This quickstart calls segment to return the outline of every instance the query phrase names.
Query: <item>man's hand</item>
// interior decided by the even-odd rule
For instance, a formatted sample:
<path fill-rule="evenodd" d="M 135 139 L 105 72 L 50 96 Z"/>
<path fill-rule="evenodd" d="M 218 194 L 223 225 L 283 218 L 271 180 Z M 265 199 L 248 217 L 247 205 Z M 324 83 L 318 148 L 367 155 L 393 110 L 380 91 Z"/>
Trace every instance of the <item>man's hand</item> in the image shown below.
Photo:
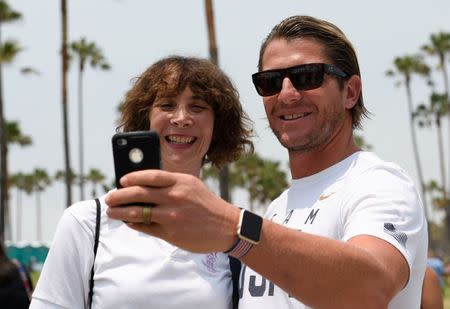
<path fill-rule="evenodd" d="M 110 206 L 107 213 L 110 218 L 125 221 L 133 229 L 158 237 L 184 249 L 194 252 L 215 252 L 224 251 L 230 248 L 236 240 L 236 227 L 239 215 L 239 209 L 219 198 L 213 193 L 197 178 L 188 174 L 171 173 L 159 170 L 147 170 L 130 173 L 124 176 L 121 180 L 122 188 L 109 193 L 106 198 L 106 203 Z M 143 215 L 142 206 L 120 206 L 132 203 L 140 203 L 153 204 L 151 219 L 151 224 L 143 224 Z"/>

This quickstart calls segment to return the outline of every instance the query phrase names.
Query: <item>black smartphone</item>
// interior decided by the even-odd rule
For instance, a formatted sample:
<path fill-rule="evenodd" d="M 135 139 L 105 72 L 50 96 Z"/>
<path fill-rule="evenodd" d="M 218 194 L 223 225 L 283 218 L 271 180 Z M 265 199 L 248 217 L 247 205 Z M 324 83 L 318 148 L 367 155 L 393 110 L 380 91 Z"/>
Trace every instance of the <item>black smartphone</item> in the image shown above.
<path fill-rule="evenodd" d="M 134 132 L 117 133 L 112 137 L 113 159 L 114 157 L 115 174 L 116 188 L 122 188 L 119 181 L 121 177 L 128 173 L 139 170 L 150 169 L 161 169 L 160 146 L 158 133 L 154 131 L 132 131 Z"/>

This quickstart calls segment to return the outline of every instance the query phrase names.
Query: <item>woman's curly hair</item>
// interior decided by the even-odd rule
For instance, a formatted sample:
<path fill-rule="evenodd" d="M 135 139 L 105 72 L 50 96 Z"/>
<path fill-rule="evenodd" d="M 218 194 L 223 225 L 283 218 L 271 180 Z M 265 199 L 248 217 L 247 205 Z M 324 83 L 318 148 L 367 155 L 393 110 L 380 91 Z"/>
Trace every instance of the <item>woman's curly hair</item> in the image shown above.
<path fill-rule="evenodd" d="M 238 93 L 231 81 L 222 70 L 208 60 L 194 57 L 171 56 L 161 59 L 152 65 L 136 79 L 133 86 L 127 93 L 122 108 L 122 114 L 118 129 L 126 132 L 131 131 L 150 130 L 149 114 L 156 98 L 163 96 L 177 96 L 188 86 L 194 94 L 201 97 L 212 107 L 214 114 L 214 125 L 212 139 L 206 158 L 216 167 L 220 167 L 239 158 L 244 152 L 251 153 L 255 150 L 251 139 L 253 135 L 252 122 L 242 108 Z"/>

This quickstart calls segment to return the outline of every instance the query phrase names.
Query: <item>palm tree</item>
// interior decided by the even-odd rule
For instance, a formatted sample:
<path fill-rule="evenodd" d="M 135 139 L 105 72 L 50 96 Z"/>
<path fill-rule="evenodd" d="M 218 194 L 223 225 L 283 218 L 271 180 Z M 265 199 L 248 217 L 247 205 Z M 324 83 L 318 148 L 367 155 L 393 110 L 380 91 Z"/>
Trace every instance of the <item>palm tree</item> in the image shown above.
<path fill-rule="evenodd" d="M 446 60 L 448 55 L 450 55 L 450 32 L 438 32 L 440 33 L 430 35 L 430 43 L 422 46 L 422 50 L 428 54 L 437 56 L 439 60 L 438 69 L 442 70 L 443 76 L 445 93 L 448 100 L 449 90 L 449 83 L 448 74 L 446 66 Z"/>
<path fill-rule="evenodd" d="M 65 184 L 68 177 L 71 184 L 75 182 L 78 181 L 78 176 L 72 171 L 70 171 L 69 175 L 67 175 L 65 170 L 57 170 L 54 176 L 53 175 L 53 180 L 59 181 L 64 183 Z M 66 207 L 68 207 L 67 205 Z"/>
<path fill-rule="evenodd" d="M 110 66 L 106 61 L 100 49 L 92 42 L 87 42 L 85 38 L 82 38 L 78 41 L 71 42 L 70 48 L 72 52 L 78 59 L 78 69 L 79 74 L 78 83 L 78 111 L 79 145 L 79 170 L 80 180 L 79 184 L 80 188 L 80 200 L 84 200 L 84 184 L 85 180 L 84 169 L 84 158 L 83 127 L 83 75 L 86 63 L 88 60 L 92 68 L 99 68 L 103 70 L 109 70 Z"/>
<path fill-rule="evenodd" d="M 422 45 L 422 50 L 428 54 L 433 56 L 433 55 L 438 57 L 438 69 L 442 70 L 445 91 L 444 96 L 439 99 L 440 113 L 441 111 L 440 117 L 446 113 L 450 124 L 450 93 L 449 87 L 450 87 L 447 69 L 446 65 L 447 65 L 446 61 L 450 55 L 450 33 L 441 31 L 441 32 L 431 35 L 429 44 Z M 441 171 L 444 175 L 440 177 L 444 179 L 443 186 L 443 198 L 447 203 L 445 209 L 447 226 L 447 230 L 450 234 L 450 185 L 447 191 L 446 188 L 445 177 L 445 171 Z M 450 184 L 450 160 L 448 163 L 448 179 Z M 449 148 L 450 146 L 450 125 L 449 126 Z M 450 151 L 446 158 L 450 158 Z M 442 163 L 441 161 L 441 167 L 445 168 Z"/>
<path fill-rule="evenodd" d="M 21 234 L 22 230 L 21 224 L 22 222 L 22 192 L 25 192 L 27 194 L 32 194 L 32 175 L 27 174 L 23 174 L 21 171 L 10 176 L 10 185 L 16 187 L 17 191 L 17 195 L 16 218 L 16 241 L 20 241 L 22 238 Z"/>
<path fill-rule="evenodd" d="M 215 28 L 213 7 L 212 0 L 205 0 L 205 10 L 207 22 L 210 60 L 215 64 L 218 65 L 218 50 L 216 42 Z M 225 200 L 231 202 L 230 190 L 229 185 L 229 168 L 226 164 L 219 172 L 219 178 L 220 196 Z"/>
<path fill-rule="evenodd" d="M 97 196 L 97 189 L 98 185 L 100 185 L 104 186 L 105 176 L 100 170 L 91 168 L 89 172 L 86 177 L 86 180 L 92 183 L 92 189 L 91 194 L 92 198 L 98 197 Z"/>
<path fill-rule="evenodd" d="M 421 194 L 423 199 L 425 214 L 428 221 L 428 211 L 427 202 L 425 194 L 425 186 L 419 154 L 417 142 L 416 132 L 414 124 L 414 110 L 411 89 L 411 79 L 414 74 L 425 77 L 429 77 L 430 68 L 423 62 L 421 55 L 407 55 L 402 57 L 396 57 L 394 61 L 394 70 L 389 70 L 385 73 L 389 76 L 399 75 L 403 80 L 397 83 L 398 86 L 403 82 L 406 89 L 409 118 L 410 130 L 412 140 L 414 157 L 420 185 Z"/>
<path fill-rule="evenodd" d="M 242 188 L 247 191 L 249 200 L 249 210 L 254 211 L 256 201 L 260 205 L 264 205 L 271 201 L 280 195 L 283 191 L 288 186 L 286 173 L 281 170 L 279 166 L 279 162 L 261 158 L 258 154 L 254 154 L 244 156 L 229 165 L 229 186 L 231 191 L 237 188 Z M 219 171 L 214 167 L 205 167 L 202 171 L 202 180 L 219 179 Z"/>
<path fill-rule="evenodd" d="M 285 172 L 282 171 L 279 166 L 279 162 L 261 158 L 258 154 L 254 153 L 254 154 L 241 157 L 238 161 L 234 162 L 230 165 L 230 177 L 233 187 L 242 187 L 249 193 L 249 210 L 254 211 L 255 202 L 259 203 L 259 205 L 264 205 L 270 202 L 281 194 L 288 185 Z"/>
<path fill-rule="evenodd" d="M 434 124 L 436 127 L 438 142 L 438 150 L 439 156 L 441 184 L 442 184 L 444 191 L 444 199 L 446 196 L 446 187 L 445 164 L 445 158 L 443 140 L 442 128 L 441 121 L 444 114 L 446 113 L 447 105 L 446 95 L 444 94 L 432 93 L 430 96 L 430 102 L 429 106 L 422 104 L 419 105 L 414 113 L 414 117 L 421 128 L 425 127 L 429 127 Z"/>
<path fill-rule="evenodd" d="M 431 199 L 432 205 L 436 208 L 444 210 L 448 235 L 450 235 L 450 206 L 448 206 L 450 202 L 447 189 L 445 170 L 445 159 L 442 129 L 441 120 L 447 109 L 447 95 L 445 94 L 432 93 L 430 96 L 430 102 L 429 106 L 422 104 L 418 106 L 414 114 L 414 116 L 417 120 L 419 127 L 429 127 L 434 124 L 436 127 L 438 146 L 439 161 L 440 169 L 439 167 L 441 182 L 440 180 L 441 186 L 434 180 L 429 182 L 426 189 Z M 434 239 L 430 238 L 430 242 Z"/>
<path fill-rule="evenodd" d="M 49 176 L 45 170 L 41 168 L 35 168 L 32 177 L 32 189 L 36 194 L 36 210 L 37 232 L 37 240 L 42 240 L 42 221 L 41 202 L 40 198 L 41 192 L 45 190 L 47 186 L 51 184 L 51 180 Z"/>
<path fill-rule="evenodd" d="M 67 47 L 68 28 L 67 7 L 67 0 L 61 0 L 61 17 L 62 25 L 61 32 L 62 36 L 61 49 L 61 57 L 62 63 L 61 67 L 62 71 L 61 89 L 62 93 L 62 108 L 63 130 L 64 158 L 65 166 L 65 170 L 64 177 L 66 189 L 66 207 L 69 207 L 72 203 L 72 190 L 71 183 L 72 180 L 70 176 L 71 174 L 70 151 L 69 146 L 70 146 L 68 129 L 69 127 L 68 120 L 67 97 L 67 81 L 68 63 L 69 59 Z"/>
<path fill-rule="evenodd" d="M 13 41 L 7 41 L 3 44 L 1 33 L 1 26 L 5 23 L 12 22 L 21 19 L 21 14 L 18 12 L 13 10 L 4 0 L 0 0 L 0 78 L 0 152 L 1 162 L 0 167 L 1 171 L 0 190 L 0 243 L 3 243 L 4 237 L 4 231 L 5 215 L 7 200 L 7 186 L 6 155 L 7 151 L 6 132 L 6 125 L 3 105 L 2 64 L 11 62 L 20 50 L 20 47 Z"/>
<path fill-rule="evenodd" d="M 18 122 L 6 122 L 6 127 L 7 151 L 4 158 L 6 162 L 5 165 L 5 175 L 9 180 L 8 163 L 8 153 L 9 145 L 16 144 L 23 147 L 31 145 L 32 141 L 31 137 L 27 135 L 23 135 L 20 129 Z M 5 217 L 4 225 L 5 227 L 5 232 L 7 232 L 7 235 L 11 235 L 11 226 L 9 218 L 10 218 L 9 213 L 9 182 L 6 187 L 6 192 Z"/>

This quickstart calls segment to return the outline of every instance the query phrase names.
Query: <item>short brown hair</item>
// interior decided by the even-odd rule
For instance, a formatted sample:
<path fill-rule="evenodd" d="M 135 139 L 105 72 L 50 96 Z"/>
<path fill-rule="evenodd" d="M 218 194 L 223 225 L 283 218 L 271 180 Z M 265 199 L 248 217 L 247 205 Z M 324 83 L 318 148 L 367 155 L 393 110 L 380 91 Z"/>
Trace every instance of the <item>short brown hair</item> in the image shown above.
<path fill-rule="evenodd" d="M 309 16 L 296 15 L 286 18 L 274 27 L 261 45 L 258 64 L 258 69 L 262 71 L 262 59 L 265 51 L 269 43 L 276 39 L 283 39 L 287 41 L 304 38 L 310 38 L 316 40 L 324 45 L 324 52 L 331 62 L 348 74 L 361 76 L 356 53 L 351 43 L 346 37 L 344 33 L 335 25 L 329 22 Z M 370 112 L 364 107 L 362 90 L 359 99 L 355 105 L 351 110 L 353 128 L 361 128 L 362 117 L 368 117 Z M 344 85 L 341 80 L 341 87 Z"/>
<path fill-rule="evenodd" d="M 212 108 L 214 113 L 214 124 L 212 140 L 206 156 L 208 160 L 217 167 L 238 159 L 245 152 L 253 153 L 254 147 L 250 139 L 253 135 L 252 122 L 242 108 L 238 93 L 231 81 L 221 69 L 208 60 L 193 57 L 172 56 L 162 59 L 153 64 L 136 79 L 133 86 L 127 93 L 122 108 L 120 124 L 118 128 L 126 131 L 150 130 L 149 112 L 157 96 L 175 96 L 179 94 L 188 86 L 194 93 L 202 97 Z"/>

